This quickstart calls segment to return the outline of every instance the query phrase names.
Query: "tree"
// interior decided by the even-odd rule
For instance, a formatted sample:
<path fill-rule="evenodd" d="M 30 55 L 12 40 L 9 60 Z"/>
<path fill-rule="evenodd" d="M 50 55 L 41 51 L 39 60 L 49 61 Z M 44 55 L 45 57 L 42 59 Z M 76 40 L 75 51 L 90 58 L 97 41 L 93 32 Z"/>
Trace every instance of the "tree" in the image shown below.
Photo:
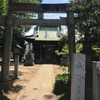
<path fill-rule="evenodd" d="M 42 1 L 40 0 L 0 0 L 0 15 L 5 18 L 6 14 L 7 14 L 7 10 L 9 5 L 8 6 L 9 2 L 24 3 L 39 3 Z M 21 45 L 24 49 L 25 47 L 23 37 L 22 38 L 21 34 L 23 27 L 26 27 L 27 30 L 28 28 L 29 30 L 30 26 L 22 26 L 18 27 L 15 27 L 13 33 L 13 39 L 12 46 L 16 45 L 14 44 L 18 44 Z M 22 14 L 24 13 L 17 13 L 13 15 L 16 16 L 20 18 L 24 18 L 29 19 L 34 18 L 34 14 L 30 14 L 26 13 Z M 3 44 L 4 30 L 5 24 L 4 26 L 0 26 L 0 46 L 4 45 Z M 0 50 L 1 52 L 1 48 Z"/>
<path fill-rule="evenodd" d="M 62 36 L 59 42 L 58 46 L 58 50 L 55 51 L 55 52 L 58 57 L 60 61 L 59 61 L 61 66 L 62 65 L 64 65 L 60 67 L 67 66 L 68 64 L 68 53 L 69 55 L 68 48 L 68 43 L 67 45 L 68 41 L 68 36 L 62 35 Z"/>
<path fill-rule="evenodd" d="M 24 40 L 21 34 L 22 32 L 23 27 L 27 30 L 30 29 L 31 26 L 25 25 L 27 26 L 25 26 L 15 27 L 13 33 L 13 42 L 12 46 L 16 45 L 14 44 L 18 44 L 24 49 L 25 49 L 25 45 Z M 14 15 L 20 18 L 31 19 L 32 18 L 33 19 L 34 18 L 34 14 L 30 13 L 18 13 Z M 12 0 L 12 2 L 21 3 L 39 3 L 42 1 L 40 0 Z"/>
<path fill-rule="evenodd" d="M 93 48 L 93 45 L 98 46 L 100 49 L 100 1 L 96 2 L 98 1 L 94 1 L 90 0 L 90 3 L 89 0 L 86 0 L 86 2 L 81 2 L 75 3 L 73 7 L 77 14 L 78 19 L 78 23 L 76 24 L 76 28 L 79 32 L 81 36 L 83 36 L 85 37 L 81 39 L 81 41 L 83 44 L 83 49 L 82 54 L 83 52 L 86 56 L 86 66 L 85 71 L 86 69 L 85 80 L 85 100 L 91 100 L 93 99 L 92 95 L 93 97 L 93 92 L 92 94 L 93 89 L 92 86 L 93 86 L 92 82 L 93 82 L 92 78 L 93 80 L 92 74 L 93 76 L 92 69 L 93 71 L 92 64 L 92 56 L 94 56 L 95 51 L 94 53 L 92 46 Z"/>
<path fill-rule="evenodd" d="M 6 4 L 6 0 L 0 0 L 0 21 L 2 21 L 2 18 L 6 16 L 7 7 Z M 0 25 L 0 56 L 1 54 L 3 42 L 4 32 L 5 27 L 4 29 L 4 24 Z"/>
<path fill-rule="evenodd" d="M 74 4 L 73 8 L 77 13 L 78 18 L 79 20 L 77 24 L 76 23 L 76 28 L 80 33 L 81 36 L 85 35 L 83 36 L 85 37 L 80 40 L 82 41 L 91 43 L 92 46 L 95 45 L 99 47 L 100 45 L 100 1 L 96 2 L 98 1 L 93 1 L 92 3 L 92 1 L 88 3 L 86 2 L 79 2 Z"/>
<path fill-rule="evenodd" d="M 57 50 L 55 52 L 58 56 L 63 55 L 67 55 L 68 53 L 68 45 L 67 44 L 63 44 L 65 45 L 63 46 L 61 51 Z"/>

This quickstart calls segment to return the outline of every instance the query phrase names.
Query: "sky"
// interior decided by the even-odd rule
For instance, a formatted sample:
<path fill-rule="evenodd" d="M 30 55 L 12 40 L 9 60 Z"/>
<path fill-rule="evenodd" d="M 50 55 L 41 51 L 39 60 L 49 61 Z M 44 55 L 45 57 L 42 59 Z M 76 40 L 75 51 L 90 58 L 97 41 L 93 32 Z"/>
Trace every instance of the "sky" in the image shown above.
<path fill-rule="evenodd" d="M 59 19 L 61 17 L 66 17 L 66 14 L 58 14 L 60 13 L 55 14 L 51 13 L 47 14 L 48 13 L 44 14 L 44 19 Z M 53 4 L 58 3 L 68 3 L 70 1 L 68 0 L 43 0 L 42 4 L 43 2 L 44 4 L 47 3 Z"/>

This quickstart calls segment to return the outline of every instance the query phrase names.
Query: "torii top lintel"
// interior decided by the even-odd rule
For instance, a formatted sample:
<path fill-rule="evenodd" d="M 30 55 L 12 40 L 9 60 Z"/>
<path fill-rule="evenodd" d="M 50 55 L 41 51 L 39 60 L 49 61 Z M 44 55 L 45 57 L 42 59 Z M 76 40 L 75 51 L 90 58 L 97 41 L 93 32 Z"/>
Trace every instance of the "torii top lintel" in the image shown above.
<path fill-rule="evenodd" d="M 13 12 L 20 12 L 18 13 L 23 12 L 23 13 L 28 12 L 34 12 L 32 13 L 36 12 L 39 13 L 37 12 L 50 13 L 66 13 L 66 12 L 71 10 L 72 6 L 72 4 L 68 3 L 64 4 L 66 3 L 60 4 L 33 4 L 19 3 L 10 3 L 9 6 L 9 10 Z"/>

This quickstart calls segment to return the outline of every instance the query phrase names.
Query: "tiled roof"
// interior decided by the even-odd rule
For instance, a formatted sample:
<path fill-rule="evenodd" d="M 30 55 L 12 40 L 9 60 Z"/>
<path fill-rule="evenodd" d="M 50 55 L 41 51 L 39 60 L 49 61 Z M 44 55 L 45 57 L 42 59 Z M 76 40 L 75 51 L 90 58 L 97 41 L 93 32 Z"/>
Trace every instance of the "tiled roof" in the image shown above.
<path fill-rule="evenodd" d="M 38 41 L 59 41 L 60 37 L 57 36 L 57 27 L 40 27 L 38 37 L 37 36 L 35 40 Z"/>
<path fill-rule="evenodd" d="M 35 41 L 59 41 L 61 38 L 62 35 L 61 34 L 66 35 L 67 34 L 67 28 L 65 26 L 61 26 L 61 31 L 60 31 L 59 27 L 35 27 L 29 30 L 29 33 L 27 32 L 28 34 L 24 37 L 27 38 L 28 40 L 30 39 L 30 40 L 35 40 Z M 29 33 L 31 32 L 31 35 L 29 35 Z M 31 31 L 32 31 L 32 32 Z"/>

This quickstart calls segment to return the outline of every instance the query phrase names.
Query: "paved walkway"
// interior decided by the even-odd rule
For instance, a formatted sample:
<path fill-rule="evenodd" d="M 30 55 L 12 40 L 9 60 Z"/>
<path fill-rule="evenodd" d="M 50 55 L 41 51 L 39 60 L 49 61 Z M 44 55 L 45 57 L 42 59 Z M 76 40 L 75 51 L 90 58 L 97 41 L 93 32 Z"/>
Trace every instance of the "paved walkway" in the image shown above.
<path fill-rule="evenodd" d="M 30 81 L 27 85 L 21 92 L 17 98 L 16 100 L 55 100 L 54 98 L 54 94 L 53 96 L 52 92 L 54 81 L 53 65 L 52 64 L 48 65 L 50 64 L 43 64 L 35 75 Z"/>

